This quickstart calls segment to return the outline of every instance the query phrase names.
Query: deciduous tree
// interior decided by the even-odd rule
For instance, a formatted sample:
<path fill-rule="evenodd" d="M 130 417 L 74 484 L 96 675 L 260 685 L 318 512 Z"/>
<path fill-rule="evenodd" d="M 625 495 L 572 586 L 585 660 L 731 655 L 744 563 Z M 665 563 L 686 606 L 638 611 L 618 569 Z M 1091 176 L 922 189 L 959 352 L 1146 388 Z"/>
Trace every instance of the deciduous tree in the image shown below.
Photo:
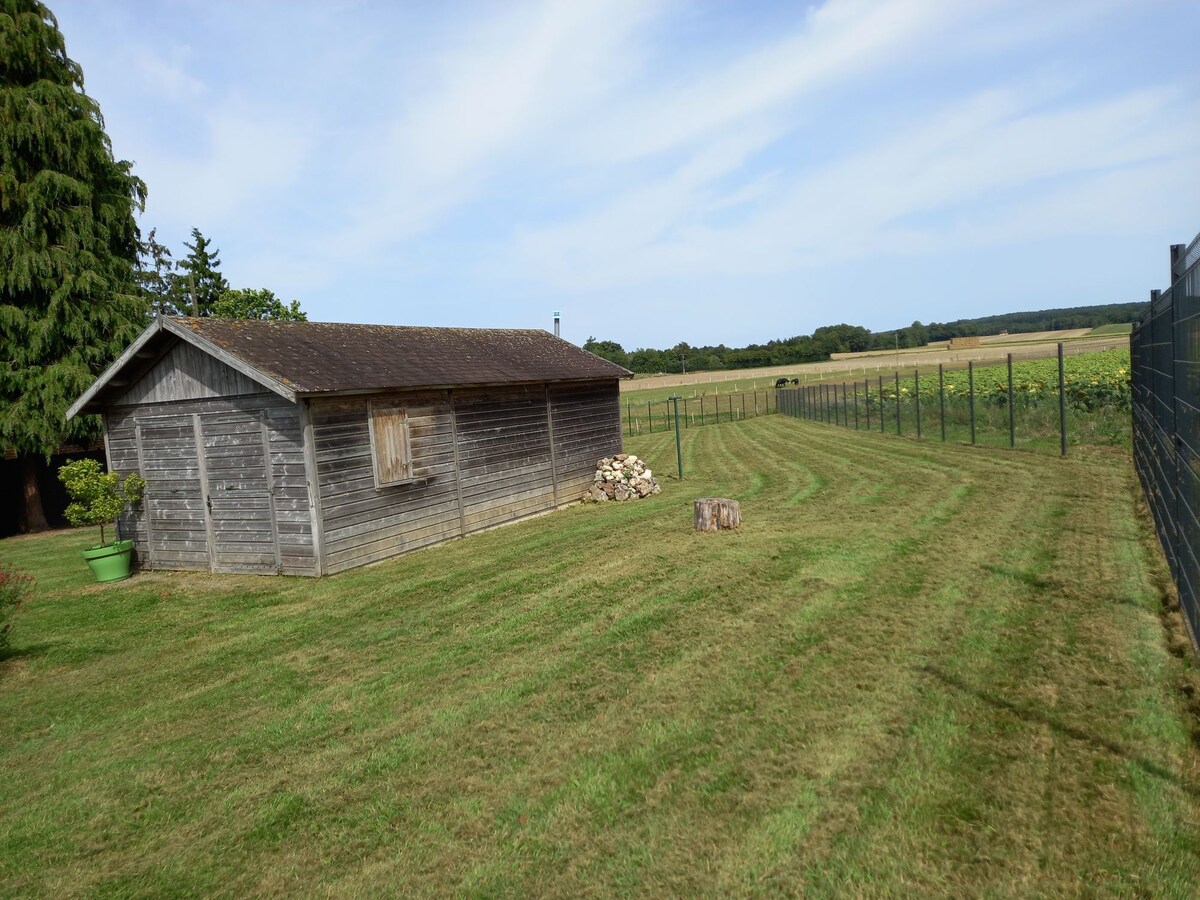
<path fill-rule="evenodd" d="M 287 306 L 268 289 L 232 289 L 224 292 L 211 309 L 211 316 L 225 318 L 251 319 L 307 322 L 307 315 L 301 310 L 299 301 L 293 300 Z"/>

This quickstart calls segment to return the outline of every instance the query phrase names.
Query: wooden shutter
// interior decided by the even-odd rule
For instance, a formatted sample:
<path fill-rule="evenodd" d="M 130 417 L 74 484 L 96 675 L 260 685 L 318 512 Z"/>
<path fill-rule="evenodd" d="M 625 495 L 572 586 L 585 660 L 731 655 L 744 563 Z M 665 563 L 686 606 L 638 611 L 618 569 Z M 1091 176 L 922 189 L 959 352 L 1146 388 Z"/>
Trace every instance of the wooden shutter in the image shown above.
<path fill-rule="evenodd" d="M 370 401 L 369 406 L 369 423 L 375 484 L 377 488 L 389 485 L 405 483 L 412 480 L 412 461 L 408 422 L 405 408 L 400 405 Z"/>

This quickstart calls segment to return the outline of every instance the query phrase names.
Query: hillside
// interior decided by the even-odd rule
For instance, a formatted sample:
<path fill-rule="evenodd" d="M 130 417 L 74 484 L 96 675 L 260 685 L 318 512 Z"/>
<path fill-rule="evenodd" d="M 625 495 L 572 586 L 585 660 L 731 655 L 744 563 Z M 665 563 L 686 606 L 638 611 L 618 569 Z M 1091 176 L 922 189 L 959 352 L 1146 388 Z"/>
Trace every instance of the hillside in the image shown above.
<path fill-rule="evenodd" d="M 927 326 L 930 340 L 943 340 L 960 336 L 991 335 L 1007 330 L 1010 334 L 1096 327 L 1136 321 L 1146 307 L 1146 301 L 1008 313 L 992 316 L 957 320 L 947 323 L 932 323 Z"/>
<path fill-rule="evenodd" d="M 583 346 L 587 350 L 640 374 L 690 372 L 774 367 L 829 360 L 832 354 L 914 348 L 960 336 L 994 335 L 1004 331 L 1015 334 L 1091 328 L 1135 321 L 1146 307 L 1144 302 L 1114 304 L 1017 312 L 924 325 L 918 321 L 905 328 L 874 332 L 862 326 L 841 323 L 818 328 L 810 335 L 799 335 L 744 347 L 711 346 L 693 347 L 683 341 L 668 349 L 640 348 L 628 352 L 619 342 L 589 337 Z"/>

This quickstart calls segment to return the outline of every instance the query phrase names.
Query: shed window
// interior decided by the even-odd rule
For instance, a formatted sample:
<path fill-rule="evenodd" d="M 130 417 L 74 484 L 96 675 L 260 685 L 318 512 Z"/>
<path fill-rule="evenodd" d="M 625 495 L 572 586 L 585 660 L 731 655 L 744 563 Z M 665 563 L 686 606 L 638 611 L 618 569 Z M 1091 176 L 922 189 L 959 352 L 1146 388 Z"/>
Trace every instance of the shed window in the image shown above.
<path fill-rule="evenodd" d="M 413 481 L 411 445 L 406 409 L 402 405 L 371 402 L 369 406 L 369 426 L 372 449 L 373 470 L 376 488 Z"/>

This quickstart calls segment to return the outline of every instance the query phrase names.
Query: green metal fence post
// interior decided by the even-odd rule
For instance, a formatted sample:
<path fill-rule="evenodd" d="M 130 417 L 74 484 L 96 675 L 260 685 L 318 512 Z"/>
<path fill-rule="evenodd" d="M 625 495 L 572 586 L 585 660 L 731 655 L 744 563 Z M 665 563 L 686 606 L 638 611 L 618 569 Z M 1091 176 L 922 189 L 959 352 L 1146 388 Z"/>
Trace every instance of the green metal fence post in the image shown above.
<path fill-rule="evenodd" d="M 1010 449 L 1015 448 L 1015 420 L 1014 397 L 1013 374 L 1013 358 L 1012 353 L 1007 353 L 1008 403 L 1010 434 Z"/>
<path fill-rule="evenodd" d="M 883 381 L 881 373 L 878 377 L 878 399 L 880 408 L 879 412 L 880 428 L 881 434 L 885 432 L 884 402 L 883 387 Z"/>
<path fill-rule="evenodd" d="M 946 439 L 945 408 L 944 373 L 943 364 L 939 363 L 939 390 L 940 412 L 940 419 L 941 439 L 944 443 Z"/>
<path fill-rule="evenodd" d="M 901 427 L 900 386 L 898 370 L 894 374 L 895 381 L 896 403 L 896 433 L 899 437 L 901 433 Z"/>
<path fill-rule="evenodd" d="M 975 391 L 974 390 L 973 365 L 973 360 L 968 362 L 969 386 L 970 431 L 972 446 L 976 443 Z"/>
<path fill-rule="evenodd" d="M 674 408 L 675 430 L 677 452 L 678 478 L 683 481 L 683 472 L 681 442 L 678 409 L 678 403 L 681 398 L 677 395 L 673 395 L 667 399 L 673 400 Z"/>
<path fill-rule="evenodd" d="M 1060 453 L 1064 458 L 1067 454 L 1067 435 L 1064 368 L 1064 345 L 1060 342 L 1057 347 L 1058 365 L 1059 395 L 1060 439 Z"/>
<path fill-rule="evenodd" d="M 916 421 L 917 437 L 922 438 L 921 407 L 919 380 L 919 369 L 914 369 L 914 392 L 916 408 Z"/>

